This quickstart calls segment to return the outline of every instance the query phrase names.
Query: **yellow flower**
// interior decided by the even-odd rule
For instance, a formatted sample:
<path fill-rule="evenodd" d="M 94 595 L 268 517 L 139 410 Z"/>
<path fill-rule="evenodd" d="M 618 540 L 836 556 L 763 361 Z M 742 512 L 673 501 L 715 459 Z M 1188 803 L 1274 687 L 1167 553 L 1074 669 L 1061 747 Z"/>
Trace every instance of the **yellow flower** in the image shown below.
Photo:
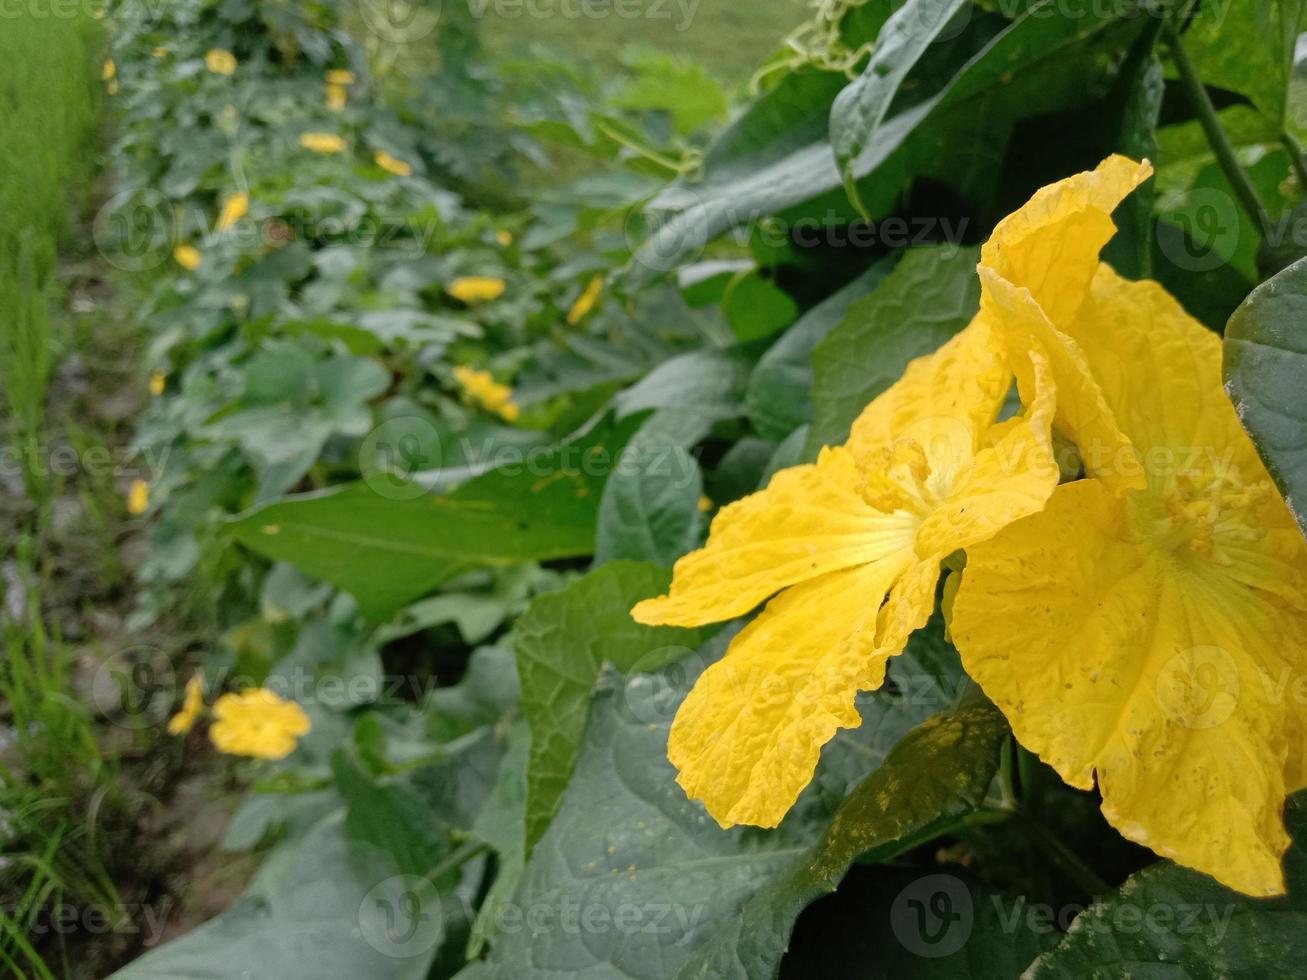
<path fill-rule="evenodd" d="M 343 138 L 336 134 L 315 132 L 301 134 L 299 141 L 300 145 L 316 153 L 327 155 L 340 153 L 349 145 Z"/>
<path fill-rule="evenodd" d="M 231 52 L 223 49 L 212 49 L 205 53 L 204 59 L 207 69 L 212 73 L 227 76 L 233 75 L 237 67 L 237 60 Z"/>
<path fill-rule="evenodd" d="M 520 407 L 512 401 L 513 391 L 511 387 L 495 381 L 489 372 L 476 370 L 466 366 L 456 366 L 453 372 L 456 381 L 461 385 L 469 399 L 488 411 L 499 414 L 505 421 L 512 422 L 516 421 L 520 414 Z"/>
<path fill-rule="evenodd" d="M 157 59 L 163 59 L 170 53 L 168 48 L 161 46 L 159 46 L 152 49 L 152 56 Z"/>
<path fill-rule="evenodd" d="M 117 74 L 117 69 L 116 64 L 113 59 L 109 59 L 104 62 L 102 72 L 102 80 L 107 81 L 113 80 Z"/>
<path fill-rule="evenodd" d="M 149 382 L 149 388 L 150 394 L 157 397 L 163 393 L 166 387 L 166 375 L 162 372 L 156 371 L 151 374 Z"/>
<path fill-rule="evenodd" d="M 343 85 L 328 83 L 325 88 L 326 98 L 326 104 L 331 111 L 341 111 L 346 107 L 348 100 L 348 91 Z"/>
<path fill-rule="evenodd" d="M 224 232 L 234 227 L 239 220 L 248 214 L 249 206 L 249 195 L 243 192 L 239 192 L 227 198 L 222 207 L 217 224 L 217 232 Z"/>
<path fill-rule="evenodd" d="M 311 723 L 306 713 L 296 702 L 284 700 L 271 690 L 260 688 L 236 694 L 223 694 L 214 705 L 215 720 L 210 729 L 210 738 L 216 748 L 223 753 L 273 760 L 285 758 L 296 748 L 298 739 L 310 731 Z"/>
<path fill-rule="evenodd" d="M 697 509 L 702 513 L 706 513 L 712 510 L 714 504 L 710 497 L 706 495 L 701 495 L 697 502 Z"/>
<path fill-rule="evenodd" d="M 604 284 L 603 277 L 596 275 L 591 280 L 585 289 L 578 297 L 567 314 L 566 321 L 568 325 L 576 325 L 591 312 L 601 295 Z"/>
<path fill-rule="evenodd" d="M 501 229 L 496 232 L 495 238 L 498 244 L 503 247 L 511 246 L 514 240 L 512 233 L 505 229 Z"/>
<path fill-rule="evenodd" d="M 203 254 L 194 246 L 187 244 L 182 244 L 175 247 L 173 255 L 176 262 L 189 271 L 193 271 L 199 268 L 203 262 Z"/>
<path fill-rule="evenodd" d="M 356 76 L 351 70 L 337 69 L 331 69 L 326 72 L 325 77 L 327 84 L 344 87 L 353 85 L 357 81 Z"/>
<path fill-rule="evenodd" d="M 393 174 L 404 177 L 411 176 L 414 172 L 412 166 L 384 151 L 377 151 L 374 156 L 375 162 L 385 170 Z"/>
<path fill-rule="evenodd" d="M 1116 165 L 1109 160 L 1094 174 L 1081 174 L 1045 190 L 1025 227 L 1000 227 L 993 237 L 1007 267 L 1028 267 L 1032 292 L 1050 314 L 1033 331 L 1010 333 L 1007 343 L 1042 351 L 1053 365 L 1060 428 L 1076 438 L 1090 478 L 1058 486 L 1044 509 L 968 549 L 968 560 L 952 609 L 951 632 L 968 672 L 1006 715 L 1018 739 L 1079 789 L 1099 788 L 1104 816 L 1126 837 L 1250 895 L 1283 894 L 1282 856 L 1289 842 L 1281 817 L 1286 794 L 1307 785 L 1307 710 L 1280 692 L 1307 669 L 1307 546 L 1222 391 L 1221 344 L 1154 281 L 1127 282 L 1098 260 L 1118 194 L 1101 195 L 1102 179 Z"/>
<path fill-rule="evenodd" d="M 144 513 L 149 507 L 150 496 L 148 483 L 140 479 L 134 479 L 130 485 L 126 501 L 127 511 L 132 515 L 139 515 Z"/>
<path fill-rule="evenodd" d="M 111 79 L 106 84 L 106 91 L 111 97 L 117 94 L 119 90 L 119 84 L 117 79 Z"/>
<path fill-rule="evenodd" d="M 197 671 L 186 684 L 182 708 L 170 719 L 167 728 L 170 735 L 182 735 L 190 732 L 203 708 L 203 678 Z"/>
<path fill-rule="evenodd" d="M 505 292 L 506 282 L 500 278 L 480 276 L 458 277 L 446 287 L 446 293 L 468 305 L 473 305 L 493 300 L 499 297 Z"/>
<path fill-rule="evenodd" d="M 860 725 L 855 695 L 882 686 L 888 662 L 932 613 L 943 559 L 985 540 L 1013 521 L 1040 511 L 1059 480 L 1051 433 L 1056 397 L 1050 358 L 1035 350 L 1023 353 L 1022 374 L 1036 385 L 1026 414 L 996 422 L 1013 379 L 999 326 L 1041 315 L 1023 277 L 1012 281 L 982 262 L 982 308 L 972 323 L 933 354 L 911 362 L 901 379 L 860 414 L 845 446 L 823 449 L 816 463 L 780 471 L 765 489 L 719 510 L 705 547 L 676 562 L 670 594 L 639 603 L 631 614 L 647 625 L 697 626 L 743 615 L 774 594 L 764 610 L 733 640 L 725 657 L 703 674 L 677 713 L 667 747 L 681 786 L 725 828 L 738 823 L 775 827 L 812 777 L 822 747 L 839 728 Z"/>

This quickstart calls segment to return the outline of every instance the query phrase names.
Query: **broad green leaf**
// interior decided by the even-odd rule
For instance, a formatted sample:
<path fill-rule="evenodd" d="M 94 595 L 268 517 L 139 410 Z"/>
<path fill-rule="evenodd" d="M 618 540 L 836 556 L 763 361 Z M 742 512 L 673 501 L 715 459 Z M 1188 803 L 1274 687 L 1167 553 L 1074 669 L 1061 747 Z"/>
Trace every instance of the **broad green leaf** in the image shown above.
<path fill-rule="evenodd" d="M 688 135 L 708 123 L 726 117 L 728 105 L 722 86 L 699 63 L 651 49 L 641 48 L 625 59 L 628 67 L 638 73 L 615 97 L 613 104 L 626 109 L 667 112 L 672 116 L 677 132 Z"/>
<path fill-rule="evenodd" d="M 1216 980 L 1227 977 L 1261 978 L 1294 976 L 1307 956 L 1307 794 L 1299 793 L 1286 801 L 1285 824 L 1293 840 L 1284 860 L 1289 893 L 1282 898 L 1252 899 L 1224 888 L 1205 875 L 1162 861 L 1133 876 L 1118 892 L 1099 901 L 1079 916 L 1057 948 L 1042 956 L 1022 975 L 1029 980 L 1066 980 L 1105 977 L 1147 977 Z"/>
<path fill-rule="evenodd" d="M 276 850 L 262 866 L 246 894 L 227 911 L 180 938 L 151 951 L 114 975 L 114 980 L 246 980 L 255 976 L 282 980 L 422 980 L 435 953 L 443 921 L 439 904 L 418 895 L 395 870 L 384 865 L 365 875 L 353 865 L 342 812 L 323 818 L 299 841 Z"/>
<path fill-rule="evenodd" d="M 811 355 L 818 342 L 843 319 L 852 303 L 874 291 L 894 267 L 889 258 L 875 261 L 868 269 L 803 315 L 760 359 L 749 380 L 745 401 L 751 422 L 763 437 L 778 442 L 784 439 L 796 428 L 812 420 L 812 378 Z"/>
<path fill-rule="evenodd" d="M 726 349 L 704 349 L 676 356 L 665 361 L 634 385 L 620 393 L 613 401 L 621 417 L 647 409 L 673 408 L 691 410 L 715 421 L 742 414 L 740 403 L 753 361 L 753 354 L 742 348 L 735 347 Z"/>
<path fill-rule="evenodd" d="M 1183 34 L 1184 46 L 1205 84 L 1244 94 L 1274 123 L 1282 124 L 1285 116 L 1289 83 L 1293 68 L 1296 40 L 1299 33 L 1304 7 L 1302 0 L 1221 0 L 1198 5 L 1192 21 Z"/>
<path fill-rule="evenodd" d="M 332 763 L 336 785 L 346 803 L 346 833 L 352 841 L 379 851 L 391 860 L 400 873 L 419 876 L 428 874 L 448 851 L 448 837 L 438 832 L 431 813 L 417 796 L 402 782 L 380 784 L 373 780 L 343 748 L 333 754 Z"/>
<path fill-rule="evenodd" d="M 937 246 L 909 251 L 874 293 L 851 304 L 843 320 L 818 343 L 812 354 L 814 419 L 808 438 L 808 449 L 842 443 L 860 411 L 899 378 L 909 361 L 934 350 L 968 323 L 979 308 L 979 282 L 975 270 L 978 254 L 975 249 L 952 246 Z"/>
<path fill-rule="evenodd" d="M 702 642 L 702 631 L 643 626 L 632 619 L 629 610 L 640 600 L 665 592 L 670 584 L 670 571 L 650 564 L 616 561 L 599 568 L 561 591 L 536 598 L 514 629 L 523 713 L 531 727 L 531 746 L 527 773 L 526 846 L 528 854 L 551 823 L 576 762 L 592 691 L 605 663 L 625 672 L 637 667 L 646 672 L 680 658 Z"/>
<path fill-rule="evenodd" d="M 1307 534 L 1307 439 L 1307 404 L 1302 396 L 1307 380 L 1307 260 L 1303 258 L 1253 291 L 1231 318 L 1225 332 L 1224 369 L 1226 387 L 1243 423 L 1299 525 Z"/>
<path fill-rule="evenodd" d="M 855 205 L 859 205 L 853 164 L 875 135 L 901 85 L 920 57 L 965 4 L 965 0 L 908 0 L 887 19 L 877 36 L 871 57 L 861 76 L 842 91 L 833 104 L 830 119 L 830 140 L 838 168 L 844 179 L 846 189 Z"/>
<path fill-rule="evenodd" d="M 635 417 L 618 424 L 602 423 L 580 438 L 545 451 L 521 453 L 521 459 L 473 479 L 445 494 L 429 492 L 393 473 L 372 473 L 367 480 L 266 505 L 233 519 L 229 530 L 243 545 L 351 592 L 368 618 L 381 619 L 469 566 L 586 555 L 593 550 L 598 502 L 608 475 L 639 420 Z"/>
<path fill-rule="evenodd" d="M 860 784 L 838 810 L 824 836 L 784 872 L 755 893 L 677 975 L 678 980 L 747 980 L 776 975 L 797 915 L 818 896 L 835 890 L 854 860 L 883 861 L 944 833 L 959 819 L 980 808 L 998 765 L 1000 748 L 1009 731 L 1001 714 L 982 696 L 973 692 L 955 710 L 930 717 L 896 744 L 883 763 Z"/>
<path fill-rule="evenodd" d="M 1045 2 L 1007 27 L 967 61 L 939 91 L 884 120 L 874 139 L 852 164 L 860 197 L 869 215 L 885 217 L 912 182 L 926 179 L 944 182 L 964 198 L 990 203 L 1002 173 L 1008 139 L 1016 122 L 1039 114 L 1080 107 L 1108 91 L 1122 56 L 1148 20 L 1130 5 L 1104 5 L 1093 0 L 1069 0 L 1054 8 Z M 843 180 L 827 139 L 819 136 L 800 143 L 781 141 L 762 147 L 755 158 L 729 159 L 728 165 L 714 169 L 708 154 L 705 181 L 696 185 L 676 185 L 649 205 L 667 217 L 640 253 L 645 266 L 665 269 L 730 228 L 769 215 L 794 218 L 821 214 L 826 222 L 856 217 L 841 191 Z M 986 31 L 991 20 L 976 10 L 971 22 Z"/>
<path fill-rule="evenodd" d="M 737 275 L 728 284 L 722 300 L 723 310 L 735 336 L 741 342 L 748 342 L 770 336 L 790 325 L 798 314 L 798 307 L 790 296 L 774 282 L 755 270 Z"/>
<path fill-rule="evenodd" d="M 863 726 L 839 734 L 826 748 L 814 779 L 780 827 L 770 832 L 742 826 L 723 832 L 674 782 L 675 773 L 665 754 L 671 717 L 703 669 L 722 654 L 734 630 L 728 630 L 683 660 L 657 672 L 633 671 L 625 678 L 607 672 L 590 706 L 581 753 L 556 818 L 534 849 L 518 887 L 501 916 L 501 927 L 489 960 L 465 974 L 482 980 L 531 980 L 578 975 L 599 980 L 661 980 L 674 977 L 722 932 L 730 929 L 751 897 L 781 878 L 821 839 L 837 807 L 920 720 L 951 705 L 960 676 L 955 654 L 920 646 L 942 647 L 937 626 L 914 637 L 912 648 L 890 666 L 894 683 L 881 692 L 858 696 Z M 537 927 L 528 926 L 527 913 L 536 908 Z M 576 928 L 577 915 L 591 927 Z"/>
<path fill-rule="evenodd" d="M 595 556 L 597 565 L 616 559 L 647 561 L 667 567 L 699 541 L 701 521 L 698 504 L 704 490 L 700 466 L 690 450 L 710 432 L 712 419 L 693 409 L 663 408 L 654 413 L 628 443 L 619 466 L 606 485 L 599 509 Z"/>

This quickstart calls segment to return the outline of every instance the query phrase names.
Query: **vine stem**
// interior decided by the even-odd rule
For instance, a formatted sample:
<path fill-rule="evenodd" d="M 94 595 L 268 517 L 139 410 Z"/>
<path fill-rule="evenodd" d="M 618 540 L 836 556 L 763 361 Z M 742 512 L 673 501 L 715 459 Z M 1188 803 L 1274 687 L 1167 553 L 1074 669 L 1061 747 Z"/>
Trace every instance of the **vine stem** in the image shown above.
<path fill-rule="evenodd" d="M 1264 239 L 1270 237 L 1270 230 L 1266 209 L 1251 181 L 1239 163 L 1234 149 L 1218 118 L 1212 102 L 1185 48 L 1175 25 L 1167 21 L 1162 28 L 1173 60 L 1208 141 L 1224 174 L 1230 182 L 1241 204 L 1260 229 Z"/>
<path fill-rule="evenodd" d="M 1022 809 L 1018 809 L 1012 814 L 1034 843 L 1072 880 L 1092 897 L 1096 898 L 1106 895 L 1113 889 L 1061 840 L 1044 825 Z"/>

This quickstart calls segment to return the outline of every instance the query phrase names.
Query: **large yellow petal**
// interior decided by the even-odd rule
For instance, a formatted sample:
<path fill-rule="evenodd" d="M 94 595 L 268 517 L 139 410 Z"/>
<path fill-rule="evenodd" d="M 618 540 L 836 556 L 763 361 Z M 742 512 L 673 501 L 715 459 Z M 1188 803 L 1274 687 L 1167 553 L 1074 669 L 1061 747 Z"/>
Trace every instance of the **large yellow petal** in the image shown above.
<path fill-rule="evenodd" d="M 1071 322 L 1080 307 L 1099 263 L 1099 254 L 1116 230 L 1110 214 L 1126 196 L 1152 174 L 1151 164 L 1113 154 L 1094 170 L 1080 173 L 1040 189 L 1025 205 L 999 223 L 982 249 L 981 264 L 1016 287 L 1027 289 L 1052 323 L 1061 328 Z"/>
<path fill-rule="evenodd" d="M 1069 330 L 1121 428 L 1133 442 L 1153 484 L 1165 484 L 1176 469 L 1200 467 L 1206 471 L 1229 464 L 1245 472 L 1264 471 L 1222 388 L 1221 338 L 1195 320 L 1155 281 L 1126 281 L 1105 264 L 1097 271 L 1088 300 Z"/>
<path fill-rule="evenodd" d="M 853 423 L 848 446 L 856 455 L 910 440 L 924 448 L 930 468 L 931 487 L 948 487 L 956 474 L 977 449 L 983 434 L 1000 412 L 1013 378 L 985 323 L 979 317 L 933 353 L 911 361 L 900 380 L 870 404 Z"/>
<path fill-rule="evenodd" d="M 1134 458 L 1134 449 L 1116 419 L 1094 375 L 1087 358 L 1075 340 L 1057 328 L 1027 290 L 1015 286 L 982 264 L 979 270 L 982 286 L 981 315 L 993 325 L 994 335 L 1004 344 L 1024 402 L 1029 406 L 1039 399 L 1034 358 L 1035 352 L 1045 360 L 1057 392 L 1055 423 L 1058 429 L 1081 448 L 1088 474 L 1103 479 L 1120 491 L 1144 486 L 1142 470 L 1125 462 Z"/>
<path fill-rule="evenodd" d="M 1051 429 L 1057 397 L 1051 366 L 1037 349 L 1028 355 L 1035 374 L 1035 396 L 1025 414 L 994 426 L 986 435 L 983 447 L 960 471 L 948 495 L 925 519 L 916 538 L 917 555 L 937 561 L 955 551 L 986 539 L 1014 521 L 1040 510 L 1058 483 L 1059 471 L 1052 444 Z"/>
<path fill-rule="evenodd" d="M 725 657 L 704 672 L 677 713 L 670 732 L 667 754 L 679 771 L 678 781 L 691 798 L 700 799 L 723 828 L 742 823 L 768 827 L 776 826 L 812 777 L 822 747 L 839 728 L 857 727 L 861 721 L 854 702 L 857 691 L 877 688 L 883 683 L 886 657 L 874 655 L 877 613 L 892 582 L 910 559 L 907 552 L 893 558 L 855 569 L 834 572 L 784 591 L 734 639 Z"/>
<path fill-rule="evenodd" d="M 880 560 L 889 555 L 910 549 L 917 519 L 906 513 L 887 514 L 870 507 L 857 491 L 861 478 L 848 451 L 842 448 L 824 450 L 817 463 L 781 470 L 764 490 L 724 507 L 713 521 L 706 545 L 676 561 L 670 594 L 639 603 L 631 612 L 636 621 L 650 625 L 699 626 L 744 614 L 781 589 L 839 570 Z"/>
<path fill-rule="evenodd" d="M 1279 860 L 1288 843 L 1280 815 L 1286 794 L 1301 775 L 1301 705 L 1293 704 L 1267 680 L 1300 676 L 1307 665 L 1307 582 L 1301 565 L 1278 563 L 1279 578 L 1294 582 L 1295 601 L 1242 580 L 1248 576 L 1184 549 L 1166 552 L 1154 541 L 1147 495 L 1115 496 L 1099 481 L 1087 480 L 1057 488 L 1045 509 L 968 550 L 968 564 L 953 606 L 951 632 L 968 672 L 1005 713 L 1017 737 L 1076 787 L 1092 789 L 1096 776 L 1106 817 L 1125 836 L 1251 895 L 1279 894 L 1285 886 Z M 1280 561 L 1267 551 L 1254 564 Z"/>

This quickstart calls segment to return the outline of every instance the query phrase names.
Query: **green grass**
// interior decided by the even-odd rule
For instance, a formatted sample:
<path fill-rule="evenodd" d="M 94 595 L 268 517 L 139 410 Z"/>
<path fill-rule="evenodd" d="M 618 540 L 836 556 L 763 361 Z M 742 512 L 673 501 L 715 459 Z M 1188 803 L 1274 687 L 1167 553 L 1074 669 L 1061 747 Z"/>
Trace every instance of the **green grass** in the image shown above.
<path fill-rule="evenodd" d="M 582 68 L 589 66 L 604 70 L 619 68 L 621 50 L 628 45 L 644 45 L 683 55 L 705 66 L 715 77 L 731 86 L 742 86 L 791 31 L 812 15 L 808 0 L 754 0 L 749 4 L 733 0 L 700 0 L 696 9 L 692 0 L 638 0 L 625 8 L 621 0 L 594 5 L 607 16 L 529 16 L 527 10 L 578 12 L 586 9 L 585 0 L 536 0 L 519 6 L 508 0 L 488 0 L 484 23 L 485 41 L 492 52 L 506 56 L 534 42 L 576 58 Z M 664 13 L 663 17 L 622 18 L 613 11 L 633 8 Z M 681 9 L 693 8 L 693 15 L 687 19 Z M 507 16 L 515 9 L 523 10 L 519 16 Z"/>
<path fill-rule="evenodd" d="M 118 896 L 97 838 L 95 814 L 112 778 L 102 761 L 87 710 L 69 694 L 70 651 L 46 629 L 41 597 L 46 590 L 43 541 L 50 522 L 50 502 L 55 491 L 39 458 L 48 441 L 46 409 L 51 374 L 68 339 L 62 325 L 58 276 L 59 246 L 68 234 L 76 187 L 86 185 L 93 163 L 102 68 L 98 25 L 87 18 L 34 16 L 21 5 L 0 30 L 0 302 L 0 445 L 7 441 L 21 460 L 29 507 L 6 507 L 0 515 L 0 561 L 22 584 L 0 585 L 0 697 L 4 710 L 4 744 L 0 762 L 0 973 L 18 978 L 51 978 L 69 973 L 66 961 L 51 969 L 44 958 L 52 953 L 26 934 L 28 919 L 65 900 L 115 905 Z"/>
<path fill-rule="evenodd" d="M 29 16 L 5 19 L 0 36 L 0 215 L 4 216 L 0 226 L 0 385 L 10 418 L 10 436 L 20 448 L 30 450 L 41 426 L 48 381 L 59 339 L 52 332 L 48 302 L 56 286 L 57 241 L 69 224 L 69 192 L 89 170 L 87 148 L 97 113 L 99 80 L 95 59 L 98 29 L 90 20 Z M 29 495 L 42 493 L 38 472 L 25 473 Z"/>

